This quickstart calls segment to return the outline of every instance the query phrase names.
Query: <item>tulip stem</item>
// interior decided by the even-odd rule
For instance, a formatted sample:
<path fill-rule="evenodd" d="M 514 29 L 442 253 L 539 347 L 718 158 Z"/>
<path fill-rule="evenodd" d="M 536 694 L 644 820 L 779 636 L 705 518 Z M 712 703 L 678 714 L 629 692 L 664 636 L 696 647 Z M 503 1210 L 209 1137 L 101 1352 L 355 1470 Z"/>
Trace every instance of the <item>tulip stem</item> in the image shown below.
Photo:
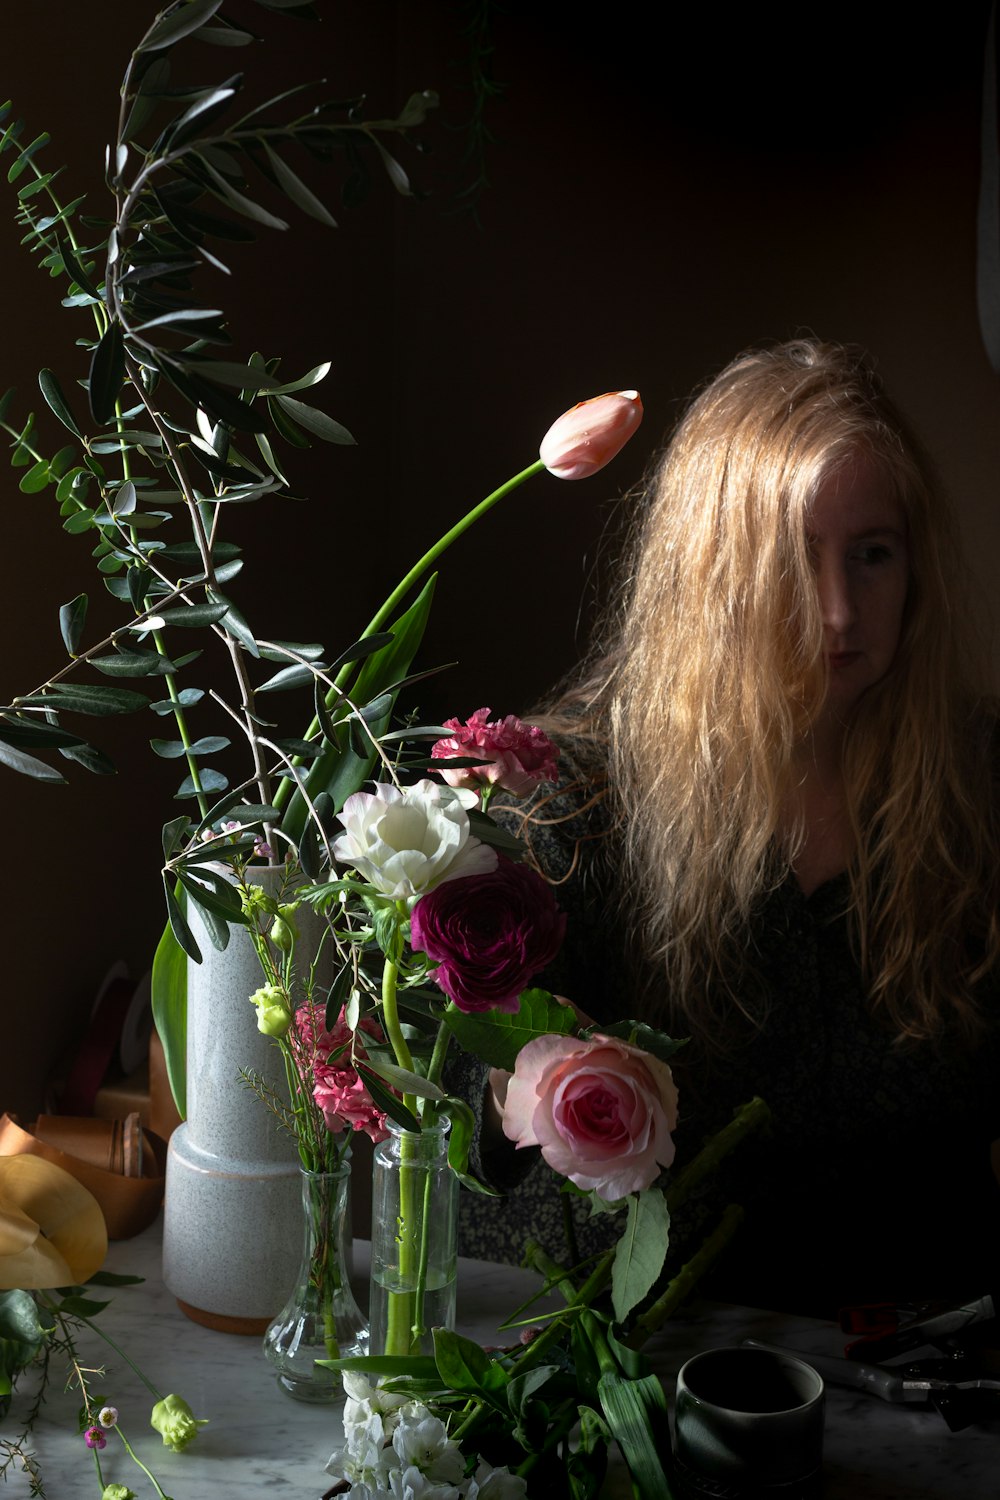
<path fill-rule="evenodd" d="M 444 552 L 478 520 L 510 492 L 544 469 L 545 465 L 538 459 L 489 494 L 443 535 L 411 568 L 372 618 L 360 636 L 362 640 L 376 633 L 388 622 L 403 599 Z M 333 707 L 350 675 L 354 663 L 347 661 L 340 670 L 326 696 L 326 707 Z M 271 801 L 280 810 L 294 789 L 291 778 L 280 781 Z M 314 716 L 304 736 L 305 740 L 312 740 L 320 730 L 319 718 Z M 300 757 L 293 757 L 293 766 L 301 763 Z"/>

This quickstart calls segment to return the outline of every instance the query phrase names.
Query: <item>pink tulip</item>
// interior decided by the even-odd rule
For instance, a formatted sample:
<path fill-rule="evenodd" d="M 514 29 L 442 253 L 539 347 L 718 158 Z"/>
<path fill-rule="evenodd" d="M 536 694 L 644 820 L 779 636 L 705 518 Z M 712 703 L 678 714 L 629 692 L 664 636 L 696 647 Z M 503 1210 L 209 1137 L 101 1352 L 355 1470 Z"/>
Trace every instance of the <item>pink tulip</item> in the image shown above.
<path fill-rule="evenodd" d="M 639 392 L 632 390 L 607 393 L 576 405 L 557 419 L 545 436 L 540 446 L 539 457 L 546 468 L 558 478 L 571 480 L 588 477 L 602 468 L 615 457 L 639 426 L 644 414 Z"/>

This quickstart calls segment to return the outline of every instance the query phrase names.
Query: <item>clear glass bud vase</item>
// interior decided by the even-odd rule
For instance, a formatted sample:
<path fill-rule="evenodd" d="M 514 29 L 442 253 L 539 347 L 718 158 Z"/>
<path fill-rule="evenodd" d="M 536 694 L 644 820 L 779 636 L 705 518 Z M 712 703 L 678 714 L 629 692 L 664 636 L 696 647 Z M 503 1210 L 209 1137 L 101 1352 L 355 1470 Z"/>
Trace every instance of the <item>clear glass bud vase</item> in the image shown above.
<path fill-rule="evenodd" d="M 399 1354 L 433 1353 L 432 1329 L 436 1326 L 454 1328 L 456 1295 L 458 1181 L 447 1161 L 447 1134 L 451 1122 L 442 1120 L 426 1124 L 420 1133 L 409 1132 L 388 1121 L 389 1136 L 374 1152 L 370 1313 L 372 1354 Z"/>
<path fill-rule="evenodd" d="M 356 1302 L 349 1280 L 349 1258 L 345 1250 L 350 1178 L 349 1152 L 336 1172 L 301 1171 L 304 1224 L 303 1255 L 297 1283 L 286 1304 L 267 1329 L 263 1344 L 265 1356 L 276 1369 L 278 1385 L 295 1399 L 315 1403 L 333 1403 L 345 1399 L 340 1373 L 316 1364 L 315 1360 L 367 1355 L 369 1346 L 367 1323 Z"/>

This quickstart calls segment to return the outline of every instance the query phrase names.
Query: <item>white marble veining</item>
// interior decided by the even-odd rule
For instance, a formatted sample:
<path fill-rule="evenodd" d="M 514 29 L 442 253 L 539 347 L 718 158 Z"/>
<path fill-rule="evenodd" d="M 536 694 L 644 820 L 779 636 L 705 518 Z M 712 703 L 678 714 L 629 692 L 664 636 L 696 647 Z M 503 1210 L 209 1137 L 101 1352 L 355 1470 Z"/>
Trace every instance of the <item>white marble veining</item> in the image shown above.
<path fill-rule="evenodd" d="M 208 1423 L 186 1454 L 170 1454 L 147 1426 L 151 1400 L 134 1375 L 110 1352 L 87 1340 L 86 1354 L 109 1365 L 106 1395 L 119 1409 L 124 1430 L 174 1500 L 241 1500 L 271 1492 L 281 1500 L 318 1500 L 329 1482 L 322 1469 L 337 1432 L 336 1412 L 299 1404 L 279 1392 L 256 1340 L 213 1332 L 185 1319 L 160 1279 L 158 1225 L 137 1239 L 112 1245 L 108 1268 L 147 1276 L 145 1285 L 117 1291 L 99 1323 L 133 1356 L 162 1391 L 181 1393 Z M 934 1410 L 893 1407 L 870 1396 L 828 1386 L 823 1500 L 997 1500 L 1000 1495 L 1000 1420 L 952 1433 Z M 809 1352 L 841 1353 L 842 1336 L 829 1325 L 735 1307 L 696 1305 L 670 1323 L 657 1352 L 656 1366 L 668 1376 L 695 1350 L 756 1338 Z M 50 1500 L 88 1500 L 98 1494 L 91 1456 L 74 1430 L 77 1402 L 55 1384 L 33 1442 Z M 496 1342 L 496 1323 L 536 1286 L 535 1277 L 509 1267 L 460 1262 L 459 1326 L 484 1342 Z M 102 1456 L 106 1481 L 128 1482 L 143 1500 L 153 1490 L 112 1441 Z M 26 1500 L 31 1491 L 25 1475 L 12 1475 L 0 1500 Z M 1 1425 L 5 1435 L 14 1432 L 15 1409 Z"/>

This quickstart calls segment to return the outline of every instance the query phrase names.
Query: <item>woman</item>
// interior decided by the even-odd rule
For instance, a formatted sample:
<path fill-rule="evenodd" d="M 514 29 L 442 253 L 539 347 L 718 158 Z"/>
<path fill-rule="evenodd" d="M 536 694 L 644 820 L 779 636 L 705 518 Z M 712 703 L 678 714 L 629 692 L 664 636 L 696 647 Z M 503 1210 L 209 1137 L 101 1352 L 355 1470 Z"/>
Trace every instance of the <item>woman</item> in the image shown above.
<path fill-rule="evenodd" d="M 731 1197 L 745 1205 L 748 1219 L 712 1286 L 733 1299 L 826 1313 L 853 1301 L 978 1295 L 988 1289 L 1000 1249 L 1000 1193 L 990 1167 L 990 1142 L 1000 1136 L 997 1027 L 999 832 L 992 707 L 982 697 L 958 607 L 953 523 L 924 458 L 864 361 L 838 347 L 802 340 L 739 358 L 699 395 L 676 431 L 652 484 L 598 649 L 546 721 L 578 772 L 556 799 L 536 798 L 522 829 L 570 915 L 570 938 L 553 984 L 599 1021 L 636 1014 L 692 1039 L 675 1066 L 682 1093 L 681 1161 L 747 1097 L 762 1094 L 774 1115 L 771 1134 L 733 1157 L 690 1224 L 674 1226 L 673 1255 L 681 1258 Z M 553 1229 L 557 1215 L 540 1207 L 542 1173 L 498 1211 L 470 1204 L 471 1238 L 483 1254 L 504 1235 L 509 1250 L 532 1218 Z"/>

